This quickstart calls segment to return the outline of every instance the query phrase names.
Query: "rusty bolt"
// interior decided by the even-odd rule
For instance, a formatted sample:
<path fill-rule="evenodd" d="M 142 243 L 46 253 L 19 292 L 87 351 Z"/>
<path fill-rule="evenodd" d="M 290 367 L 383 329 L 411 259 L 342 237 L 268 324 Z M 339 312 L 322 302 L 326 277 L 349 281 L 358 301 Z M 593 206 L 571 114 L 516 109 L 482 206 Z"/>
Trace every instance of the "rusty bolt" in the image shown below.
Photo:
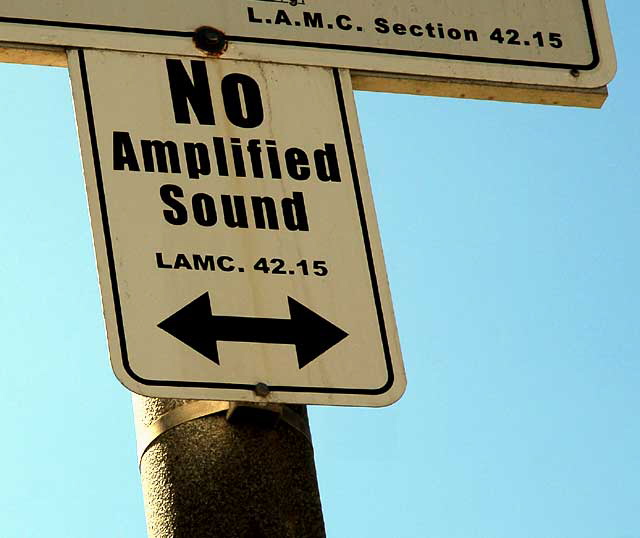
<path fill-rule="evenodd" d="M 221 53 L 227 48 L 227 40 L 224 33 L 212 27 L 204 26 L 197 29 L 194 34 L 194 41 L 197 47 L 205 51 L 213 53 Z"/>
<path fill-rule="evenodd" d="M 261 397 L 265 397 L 269 395 L 271 391 L 267 384 L 261 382 L 256 385 L 255 389 L 254 389 L 256 394 Z"/>

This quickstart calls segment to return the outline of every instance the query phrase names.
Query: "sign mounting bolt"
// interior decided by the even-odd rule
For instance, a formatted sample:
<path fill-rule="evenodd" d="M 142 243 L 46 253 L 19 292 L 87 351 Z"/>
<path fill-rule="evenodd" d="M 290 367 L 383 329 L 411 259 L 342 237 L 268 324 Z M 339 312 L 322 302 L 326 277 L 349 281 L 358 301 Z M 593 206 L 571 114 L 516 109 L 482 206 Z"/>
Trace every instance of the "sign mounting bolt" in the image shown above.
<path fill-rule="evenodd" d="M 267 397 L 270 393 L 271 391 L 267 384 L 261 382 L 256 385 L 256 386 L 254 390 L 257 395 L 261 397 Z"/>
<path fill-rule="evenodd" d="M 579 70 L 574 68 L 575 69 L 571 69 L 570 73 L 573 77 L 578 78 L 580 76 L 580 72 Z"/>
<path fill-rule="evenodd" d="M 195 44 L 198 48 L 207 52 L 220 54 L 226 50 L 228 42 L 224 33 L 212 27 L 204 26 L 197 29 L 194 34 L 194 40 Z"/>

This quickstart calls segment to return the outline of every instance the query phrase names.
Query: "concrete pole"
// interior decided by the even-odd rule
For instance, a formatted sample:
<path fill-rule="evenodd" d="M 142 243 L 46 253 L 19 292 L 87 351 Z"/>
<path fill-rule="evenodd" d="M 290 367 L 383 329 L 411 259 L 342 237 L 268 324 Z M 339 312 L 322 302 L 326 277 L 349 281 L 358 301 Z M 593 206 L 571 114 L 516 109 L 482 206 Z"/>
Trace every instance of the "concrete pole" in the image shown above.
<path fill-rule="evenodd" d="M 148 536 L 152 538 L 326 538 L 313 456 L 313 448 L 308 430 L 308 420 L 305 406 L 241 406 L 224 402 L 148 398 L 133 394 L 133 399 Z"/>

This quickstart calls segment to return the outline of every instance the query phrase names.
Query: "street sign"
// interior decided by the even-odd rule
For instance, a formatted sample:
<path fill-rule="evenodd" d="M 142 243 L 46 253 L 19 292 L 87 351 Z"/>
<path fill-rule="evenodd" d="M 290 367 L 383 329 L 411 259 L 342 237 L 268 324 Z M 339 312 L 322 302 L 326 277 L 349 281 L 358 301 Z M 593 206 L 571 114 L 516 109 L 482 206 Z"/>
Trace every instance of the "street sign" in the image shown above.
<path fill-rule="evenodd" d="M 71 51 L 69 61 L 112 366 L 118 378 L 130 390 L 149 396 L 271 402 L 380 406 L 395 402 L 404 391 L 405 381 L 388 286 L 348 72 L 344 70 L 105 51 Z"/>
<path fill-rule="evenodd" d="M 581 104 L 580 90 L 604 87 L 615 75 L 616 62 L 604 0 L 539 0 L 527 3 L 520 0 L 434 0 L 426 1 L 410 0 L 345 2 L 334 0 L 191 0 L 188 5 L 172 0 L 112 0 L 105 2 L 32 0 L 5 0 L 0 7 L 0 41 L 11 47 L 79 47 L 189 55 L 202 54 L 193 44 L 194 31 L 201 26 L 213 27 L 227 35 L 229 44 L 225 58 L 347 68 L 357 72 L 357 82 L 362 88 L 422 93 L 437 92 L 460 97 L 473 95 L 475 85 L 492 88 L 485 98 L 555 102 L 547 95 L 542 97 L 529 87 L 530 97 L 521 87 L 519 96 L 513 93 L 513 86 L 532 85 L 545 87 L 550 95 L 573 91 L 575 104 Z M 47 51 L 33 51 L 31 62 L 56 62 L 45 58 Z M 0 56 L 13 61 L 31 61 L 6 50 Z M 443 81 L 458 81 L 458 85 L 442 87 Z"/>

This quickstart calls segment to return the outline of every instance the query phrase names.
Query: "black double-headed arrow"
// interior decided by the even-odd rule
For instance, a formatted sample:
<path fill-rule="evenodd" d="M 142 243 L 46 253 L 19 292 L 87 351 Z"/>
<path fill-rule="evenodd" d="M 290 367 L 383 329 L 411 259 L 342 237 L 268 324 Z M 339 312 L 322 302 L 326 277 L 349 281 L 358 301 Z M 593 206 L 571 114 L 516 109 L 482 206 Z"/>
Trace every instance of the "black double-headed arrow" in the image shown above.
<path fill-rule="evenodd" d="M 159 327 L 185 344 L 220 365 L 217 342 L 222 341 L 273 344 L 290 344 L 296 347 L 299 369 L 303 368 L 349 335 L 344 331 L 295 300 L 288 296 L 290 319 L 256 318 L 224 316 L 216 316 L 212 314 L 211 302 L 208 293 L 205 293 L 160 323 Z"/>

